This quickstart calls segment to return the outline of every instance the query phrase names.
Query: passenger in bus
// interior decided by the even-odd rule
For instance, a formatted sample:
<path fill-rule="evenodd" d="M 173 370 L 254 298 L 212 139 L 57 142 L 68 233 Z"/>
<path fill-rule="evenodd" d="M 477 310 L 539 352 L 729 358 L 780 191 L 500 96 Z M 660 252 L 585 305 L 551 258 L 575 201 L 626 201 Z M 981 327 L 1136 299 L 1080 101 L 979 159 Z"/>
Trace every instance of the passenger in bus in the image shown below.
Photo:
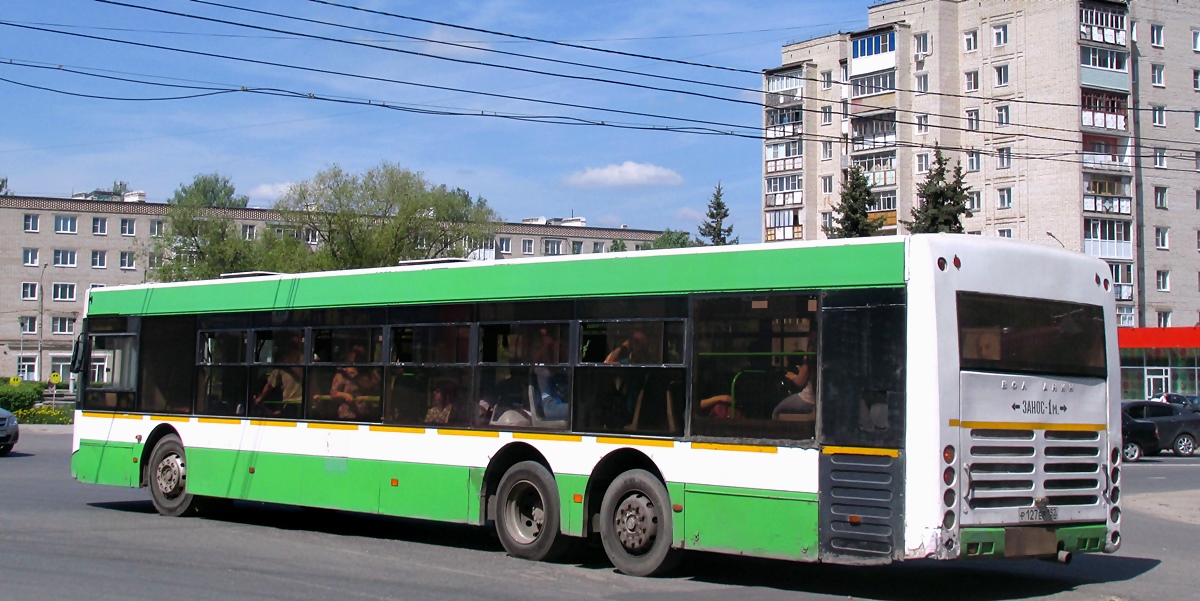
<path fill-rule="evenodd" d="M 263 388 L 254 398 L 255 414 L 276 416 L 283 415 L 287 408 L 299 405 L 303 400 L 303 367 L 296 365 L 282 365 L 270 370 Z M 278 357 L 279 363 L 302 363 L 303 339 L 299 336 L 293 336 L 280 345 Z M 281 391 L 279 405 L 264 410 L 263 402 L 275 390 Z"/>
<path fill-rule="evenodd" d="M 625 341 L 608 354 L 604 361 L 605 364 L 644 364 L 649 363 L 649 347 L 646 334 L 641 328 L 636 328 Z"/>
<path fill-rule="evenodd" d="M 787 394 L 776 406 L 772 413 L 772 419 L 802 419 L 815 413 L 815 390 L 812 375 L 813 371 L 811 362 L 806 360 L 797 366 L 791 366 L 784 372 L 781 387 Z"/>
<path fill-rule="evenodd" d="M 453 416 L 457 393 L 457 387 L 452 381 L 444 380 L 437 383 L 433 389 L 429 408 L 423 421 L 428 424 L 449 424 Z"/>

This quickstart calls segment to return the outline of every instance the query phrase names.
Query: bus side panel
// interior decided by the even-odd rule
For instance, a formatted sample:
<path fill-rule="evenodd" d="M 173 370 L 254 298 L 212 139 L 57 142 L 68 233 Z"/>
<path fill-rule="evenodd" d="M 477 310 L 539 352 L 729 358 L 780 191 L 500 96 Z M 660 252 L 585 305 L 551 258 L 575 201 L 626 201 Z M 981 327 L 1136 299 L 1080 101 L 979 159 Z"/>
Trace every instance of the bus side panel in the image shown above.
<path fill-rule="evenodd" d="M 818 506 L 816 494 L 685 484 L 683 502 L 685 513 L 685 544 L 688 549 L 701 550 L 762 557 L 809 560 L 816 561 L 818 551 Z"/>
<path fill-rule="evenodd" d="M 245 499 L 249 475 L 243 467 L 239 472 L 237 468 L 238 451 L 197 447 L 188 447 L 186 451 L 187 455 L 187 487 L 190 492 L 196 495 Z"/>
<path fill-rule="evenodd" d="M 384 483 L 379 493 L 379 513 L 391 515 L 463 523 L 470 523 L 478 521 L 477 517 L 473 519 L 469 513 L 470 497 L 477 494 L 478 488 L 471 490 L 472 469 L 468 467 L 395 462 L 388 462 L 381 465 L 381 479 Z"/>
<path fill-rule="evenodd" d="M 562 533 L 573 536 L 582 536 L 584 523 L 583 504 L 574 501 L 575 495 L 579 495 L 581 499 L 585 495 L 588 478 L 584 476 L 558 473 L 554 475 L 558 486 L 561 511 L 560 520 L 560 528 Z"/>
<path fill-rule="evenodd" d="M 304 467 L 305 481 L 303 505 L 368 513 L 377 513 L 379 509 L 379 487 L 381 467 L 380 462 L 338 457 L 303 457 L 301 463 Z"/>
<path fill-rule="evenodd" d="M 128 443 L 117 443 L 85 439 L 80 441 L 79 448 L 72 456 L 71 463 L 72 474 L 79 482 L 132 487 L 140 486 L 140 471 L 141 466 L 138 462 L 142 446 Z"/>

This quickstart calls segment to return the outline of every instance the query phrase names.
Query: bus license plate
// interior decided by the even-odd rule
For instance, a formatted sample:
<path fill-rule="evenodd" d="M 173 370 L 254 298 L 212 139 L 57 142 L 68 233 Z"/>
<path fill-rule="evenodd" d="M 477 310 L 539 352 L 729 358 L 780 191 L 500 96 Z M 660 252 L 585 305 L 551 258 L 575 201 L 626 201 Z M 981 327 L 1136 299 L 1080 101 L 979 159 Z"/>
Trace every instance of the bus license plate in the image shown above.
<path fill-rule="evenodd" d="M 1035 522 L 1052 521 L 1058 519 L 1057 512 L 1057 508 L 1053 507 L 1043 509 L 1039 508 L 1028 508 L 1019 510 L 1019 522 Z"/>

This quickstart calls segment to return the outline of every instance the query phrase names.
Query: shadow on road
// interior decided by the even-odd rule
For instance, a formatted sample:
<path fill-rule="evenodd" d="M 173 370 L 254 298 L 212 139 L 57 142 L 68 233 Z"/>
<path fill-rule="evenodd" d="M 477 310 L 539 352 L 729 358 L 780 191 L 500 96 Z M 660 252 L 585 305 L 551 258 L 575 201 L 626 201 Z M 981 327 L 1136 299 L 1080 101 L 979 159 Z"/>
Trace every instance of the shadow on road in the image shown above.
<path fill-rule="evenodd" d="M 36 455 L 32 453 L 25 453 L 15 450 L 11 450 L 8 454 L 3 456 L 3 457 L 0 461 L 10 459 L 17 459 L 21 458 L 32 457 Z"/>

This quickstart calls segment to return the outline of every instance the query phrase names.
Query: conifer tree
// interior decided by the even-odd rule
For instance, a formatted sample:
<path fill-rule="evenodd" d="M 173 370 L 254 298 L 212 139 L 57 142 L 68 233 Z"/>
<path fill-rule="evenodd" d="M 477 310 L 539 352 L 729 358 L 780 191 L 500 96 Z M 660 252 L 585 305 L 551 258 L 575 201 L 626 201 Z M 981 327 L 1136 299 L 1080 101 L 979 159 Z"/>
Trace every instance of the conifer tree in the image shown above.
<path fill-rule="evenodd" d="M 947 181 L 947 161 L 940 149 L 935 147 L 934 163 L 927 174 L 925 181 L 917 187 L 917 201 L 911 209 L 912 221 L 900 221 L 911 233 L 963 233 L 964 229 L 961 220 L 963 216 L 971 217 L 972 213 L 967 207 L 969 196 L 969 187 L 964 184 L 964 175 L 960 162 L 956 164 L 949 181 Z"/>
<path fill-rule="evenodd" d="M 832 207 L 836 216 L 831 227 L 822 226 L 824 233 L 830 238 L 847 238 L 870 237 L 880 230 L 884 222 L 883 217 L 871 218 L 868 212 L 874 201 L 871 185 L 860 166 L 851 166 L 845 173 L 845 179 L 841 192 L 839 202 Z"/>
<path fill-rule="evenodd" d="M 718 246 L 739 243 L 739 237 L 730 238 L 733 229 L 732 225 L 725 228 L 724 223 L 729 216 L 729 211 L 723 200 L 723 187 L 718 183 L 711 197 L 706 214 L 707 219 L 701 223 L 698 232 L 701 237 L 709 239 L 709 245 Z"/>

